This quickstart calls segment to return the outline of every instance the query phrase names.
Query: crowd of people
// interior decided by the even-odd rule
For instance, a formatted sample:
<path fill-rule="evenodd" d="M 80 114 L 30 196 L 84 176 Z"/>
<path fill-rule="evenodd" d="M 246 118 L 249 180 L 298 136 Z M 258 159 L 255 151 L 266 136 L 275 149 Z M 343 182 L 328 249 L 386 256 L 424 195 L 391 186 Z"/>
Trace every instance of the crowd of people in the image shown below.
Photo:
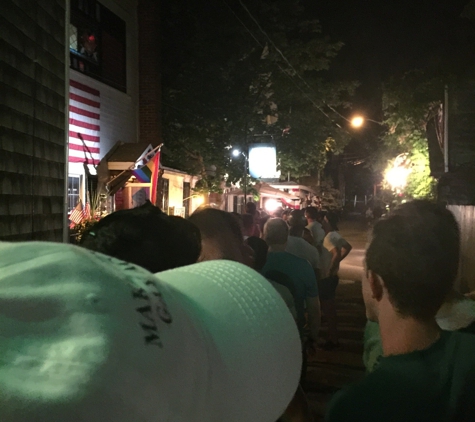
<path fill-rule="evenodd" d="M 302 386 L 305 379 L 307 358 L 324 350 L 330 352 L 340 347 L 335 302 L 340 264 L 353 248 L 339 233 L 337 216 L 311 206 L 301 210 L 278 210 L 273 216 L 260 211 L 250 201 L 243 215 L 203 206 L 186 219 L 167 215 L 150 203 L 134 209 L 118 211 L 103 218 L 83 235 L 80 246 L 48 243 L 0 243 L 0 416 L 0 420 L 9 422 L 84 421 L 218 421 L 309 422 L 313 420 Z M 475 421 L 473 391 L 475 371 L 475 310 L 471 301 L 453 290 L 458 267 L 460 234 L 452 213 L 425 200 L 406 203 L 375 224 L 366 253 L 363 292 L 367 315 L 364 361 L 369 373 L 359 384 L 341 390 L 333 397 L 326 412 L 326 421 Z M 328 325 L 328 335 L 323 339 L 320 331 L 322 314 Z"/>

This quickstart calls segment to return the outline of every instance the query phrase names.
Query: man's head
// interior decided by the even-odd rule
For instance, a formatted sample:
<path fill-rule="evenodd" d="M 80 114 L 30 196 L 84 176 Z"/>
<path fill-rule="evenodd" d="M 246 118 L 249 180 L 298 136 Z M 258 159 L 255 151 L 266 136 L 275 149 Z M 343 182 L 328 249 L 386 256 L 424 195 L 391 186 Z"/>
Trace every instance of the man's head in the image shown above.
<path fill-rule="evenodd" d="M 252 202 L 247 202 L 245 208 L 246 213 L 250 214 L 254 216 L 256 214 L 257 210 L 256 204 Z"/>
<path fill-rule="evenodd" d="M 196 226 L 180 217 L 168 216 L 148 202 L 147 204 L 137 208 L 117 211 L 103 218 L 85 233 L 81 241 L 81 246 L 140 266 L 154 273 L 196 263 L 201 251 L 201 243 L 200 232 Z"/>
<path fill-rule="evenodd" d="M 307 207 L 305 210 L 305 216 L 308 222 L 313 222 L 317 220 L 318 216 L 318 212 L 317 208 L 313 207 Z"/>
<path fill-rule="evenodd" d="M 302 237 L 305 228 L 307 224 L 304 214 L 303 210 L 295 210 L 291 212 L 291 213 L 289 218 L 287 222 L 290 228 L 289 233 L 291 236 Z"/>
<path fill-rule="evenodd" d="M 332 212 L 329 212 L 323 219 L 327 218 L 326 219 L 327 225 L 326 231 L 338 231 L 338 222 L 339 220 L 338 215 Z M 324 226 L 324 224 L 321 225 Z"/>
<path fill-rule="evenodd" d="M 451 290 L 457 274 L 460 248 L 459 244 L 460 236 L 458 226 L 452 213 L 441 206 L 425 201 L 414 201 L 400 206 L 387 218 L 378 222 L 373 229 L 371 242 L 366 252 L 366 270 L 367 280 L 363 280 L 363 294 L 369 319 L 377 320 L 380 313 L 390 307 L 401 317 L 422 320 L 429 320 L 433 318 Z"/>
<path fill-rule="evenodd" d="M 285 248 L 288 238 L 289 233 L 289 229 L 287 223 L 283 219 L 277 218 L 272 218 L 267 221 L 264 227 L 264 234 L 263 238 L 270 247 L 278 247 Z"/>
<path fill-rule="evenodd" d="M 233 214 L 217 209 L 209 207 L 205 207 L 196 211 L 189 217 L 189 221 L 196 225 L 200 230 L 202 242 L 202 248 L 200 261 L 220 259 L 225 259 L 248 264 L 248 256 L 244 247 L 243 236 L 239 220 Z"/>

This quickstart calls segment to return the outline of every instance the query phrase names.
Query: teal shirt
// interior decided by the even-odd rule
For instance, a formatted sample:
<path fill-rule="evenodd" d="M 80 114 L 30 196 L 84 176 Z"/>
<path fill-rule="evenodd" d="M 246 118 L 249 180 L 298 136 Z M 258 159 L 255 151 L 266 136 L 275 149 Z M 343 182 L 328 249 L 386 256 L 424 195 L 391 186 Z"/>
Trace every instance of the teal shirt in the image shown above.
<path fill-rule="evenodd" d="M 295 289 L 295 303 L 297 314 L 298 321 L 304 320 L 305 304 L 306 297 L 314 297 L 318 296 L 318 288 L 315 273 L 310 263 L 304 259 L 287 252 L 269 252 L 266 263 L 260 272 L 265 276 L 267 272 L 273 270 L 286 274 L 293 282 Z"/>
<path fill-rule="evenodd" d="M 360 421 L 390 422 L 394 421 L 415 422 L 426 422 L 451 421 L 464 391 L 474 391 L 475 385 L 473 378 L 468 379 L 466 374 L 473 374 L 475 367 L 475 336 L 466 333 L 442 331 L 440 339 L 427 349 L 406 354 L 381 357 L 377 368 L 358 384 L 342 390 L 334 396 L 328 406 L 325 419 L 327 422 Z"/>

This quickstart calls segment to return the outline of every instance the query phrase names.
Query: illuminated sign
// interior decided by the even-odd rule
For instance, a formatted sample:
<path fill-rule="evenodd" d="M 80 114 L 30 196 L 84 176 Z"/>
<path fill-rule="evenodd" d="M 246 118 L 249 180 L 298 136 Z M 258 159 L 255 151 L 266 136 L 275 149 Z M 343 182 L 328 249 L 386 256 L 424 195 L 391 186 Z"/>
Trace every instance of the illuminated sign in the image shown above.
<path fill-rule="evenodd" d="M 261 143 L 257 144 L 253 144 L 249 146 L 249 171 L 252 177 L 259 179 L 277 179 L 281 176 L 276 170 L 277 161 L 275 144 L 269 143 Z"/>

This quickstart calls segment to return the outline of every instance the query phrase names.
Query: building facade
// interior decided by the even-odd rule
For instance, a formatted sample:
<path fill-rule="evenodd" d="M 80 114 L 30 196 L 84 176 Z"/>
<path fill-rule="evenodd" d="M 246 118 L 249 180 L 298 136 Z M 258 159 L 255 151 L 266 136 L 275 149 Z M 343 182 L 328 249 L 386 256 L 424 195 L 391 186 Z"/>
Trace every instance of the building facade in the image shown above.
<path fill-rule="evenodd" d="M 67 153 L 65 138 L 67 93 L 66 40 L 68 5 L 66 0 L 3 0 L 0 10 L 2 20 L 0 41 L 2 54 L 2 70 L 0 77 L 2 100 L 0 143 L 0 239 L 9 241 L 36 240 L 62 241 L 65 223 L 65 184 Z"/>

